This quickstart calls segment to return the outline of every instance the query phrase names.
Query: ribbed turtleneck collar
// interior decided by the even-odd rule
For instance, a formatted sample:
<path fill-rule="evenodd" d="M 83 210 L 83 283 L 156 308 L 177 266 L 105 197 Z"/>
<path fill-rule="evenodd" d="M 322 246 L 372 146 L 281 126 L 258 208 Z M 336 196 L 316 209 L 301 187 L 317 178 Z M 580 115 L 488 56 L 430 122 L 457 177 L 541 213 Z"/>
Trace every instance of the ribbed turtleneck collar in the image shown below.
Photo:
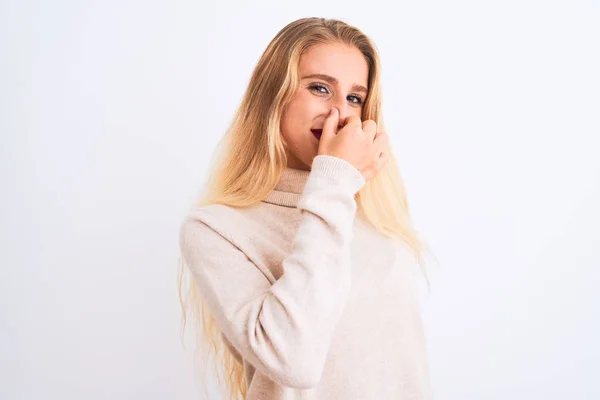
<path fill-rule="evenodd" d="M 278 183 L 272 192 L 267 197 L 264 201 L 265 202 L 282 206 L 295 208 L 303 191 L 306 182 L 309 176 L 310 172 L 309 170 L 303 170 L 286 167 L 283 172 Z"/>

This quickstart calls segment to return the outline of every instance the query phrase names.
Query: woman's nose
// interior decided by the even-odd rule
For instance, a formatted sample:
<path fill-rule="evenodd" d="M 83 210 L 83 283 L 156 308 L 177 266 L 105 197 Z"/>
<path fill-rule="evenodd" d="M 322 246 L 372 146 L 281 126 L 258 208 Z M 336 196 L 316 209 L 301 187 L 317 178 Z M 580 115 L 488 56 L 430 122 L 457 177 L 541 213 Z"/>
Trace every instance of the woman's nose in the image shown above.
<path fill-rule="evenodd" d="M 334 101 L 332 105 L 338 109 L 339 115 L 339 126 L 340 128 L 344 126 L 346 121 L 346 120 L 350 114 L 350 112 L 349 108 L 345 99 L 342 101 Z"/>

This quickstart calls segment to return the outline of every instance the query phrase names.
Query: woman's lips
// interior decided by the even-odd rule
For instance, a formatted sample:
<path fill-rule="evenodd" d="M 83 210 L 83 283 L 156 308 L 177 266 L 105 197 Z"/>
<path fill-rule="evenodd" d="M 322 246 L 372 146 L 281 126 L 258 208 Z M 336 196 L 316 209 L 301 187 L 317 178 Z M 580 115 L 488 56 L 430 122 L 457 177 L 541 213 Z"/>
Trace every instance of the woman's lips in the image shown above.
<path fill-rule="evenodd" d="M 320 140 L 320 138 L 322 134 L 322 129 L 311 129 L 311 131 L 316 138 Z"/>

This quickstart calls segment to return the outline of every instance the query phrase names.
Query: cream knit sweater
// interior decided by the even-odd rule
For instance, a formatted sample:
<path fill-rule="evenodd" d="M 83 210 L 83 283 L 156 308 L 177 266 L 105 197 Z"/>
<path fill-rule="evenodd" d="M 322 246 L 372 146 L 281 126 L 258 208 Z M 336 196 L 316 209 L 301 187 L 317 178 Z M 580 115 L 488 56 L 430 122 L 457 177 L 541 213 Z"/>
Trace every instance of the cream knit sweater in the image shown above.
<path fill-rule="evenodd" d="M 180 243 L 183 256 L 221 330 L 227 345 L 244 367 L 248 383 L 247 400 L 291 399 L 347 400 L 356 399 L 430 399 L 426 348 L 414 283 L 418 265 L 407 249 L 378 233 L 357 216 L 354 195 L 366 182 L 356 168 L 342 158 L 319 154 L 314 160 L 311 171 L 286 168 L 276 188 L 259 204 L 243 209 L 214 204 L 195 209 L 181 224 Z"/>

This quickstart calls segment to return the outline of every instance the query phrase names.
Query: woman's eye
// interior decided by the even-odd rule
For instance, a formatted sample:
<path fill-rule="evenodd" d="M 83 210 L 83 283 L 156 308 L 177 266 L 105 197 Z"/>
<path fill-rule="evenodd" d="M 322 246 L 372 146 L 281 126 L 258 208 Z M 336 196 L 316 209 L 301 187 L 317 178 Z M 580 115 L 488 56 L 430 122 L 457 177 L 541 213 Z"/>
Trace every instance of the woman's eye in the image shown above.
<path fill-rule="evenodd" d="M 327 94 L 328 90 L 325 86 L 321 85 L 313 85 L 309 86 L 309 90 L 315 91 L 321 94 Z M 357 99 L 355 101 L 351 101 L 352 103 L 360 105 L 363 102 L 361 97 L 352 95 L 348 97 Z M 323 89 L 324 91 L 320 90 Z"/>
<path fill-rule="evenodd" d="M 362 100 L 361 98 L 357 96 L 352 95 L 348 97 L 352 97 L 356 99 L 356 102 L 354 103 L 358 104 L 362 104 Z"/>
<path fill-rule="evenodd" d="M 309 87 L 311 90 L 315 90 L 319 92 L 320 93 L 327 93 L 327 88 L 321 85 L 312 85 Z M 325 92 L 320 91 L 319 89 L 325 89 Z"/>

